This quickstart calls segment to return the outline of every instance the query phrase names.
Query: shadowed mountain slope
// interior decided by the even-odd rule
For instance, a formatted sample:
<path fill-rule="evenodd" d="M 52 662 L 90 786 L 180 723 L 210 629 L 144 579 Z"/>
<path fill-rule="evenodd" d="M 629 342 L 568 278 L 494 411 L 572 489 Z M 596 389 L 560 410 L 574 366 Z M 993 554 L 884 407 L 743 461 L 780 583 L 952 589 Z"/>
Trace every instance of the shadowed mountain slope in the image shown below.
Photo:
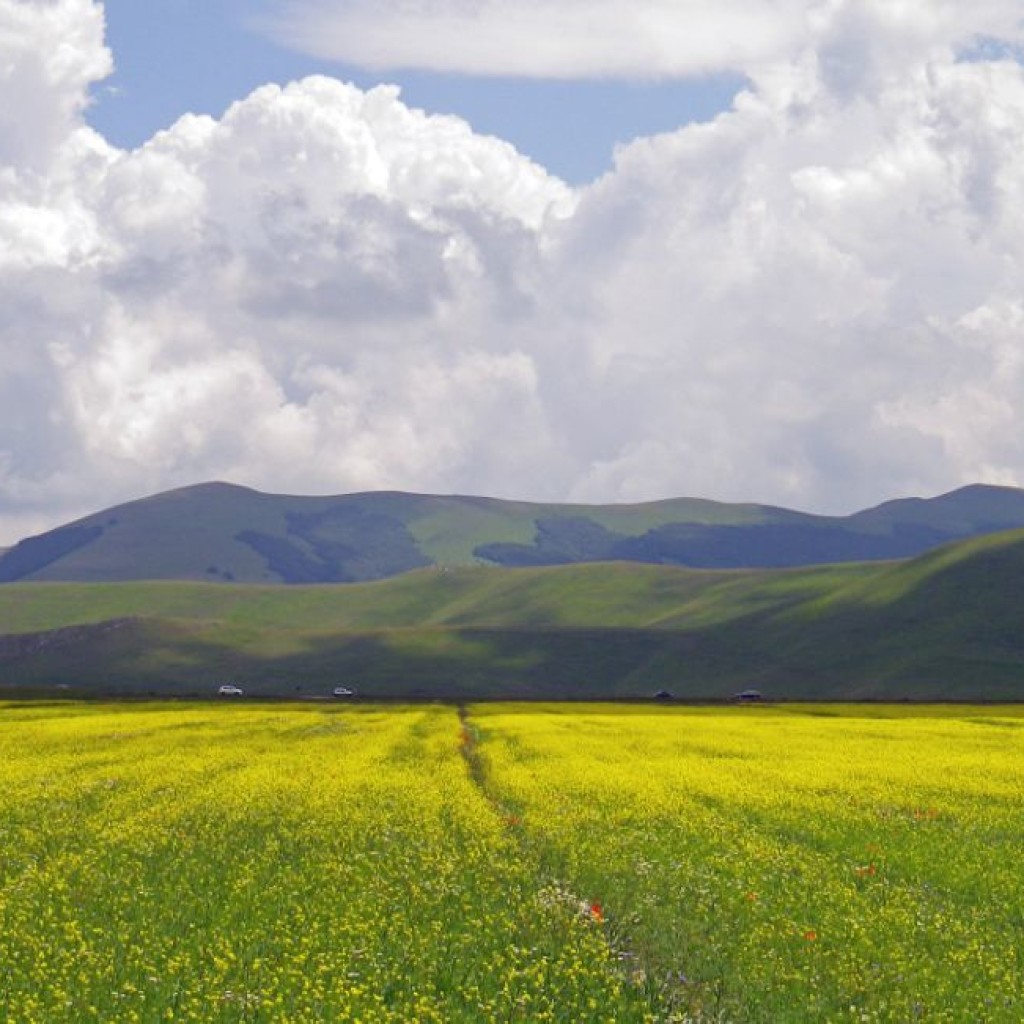
<path fill-rule="evenodd" d="M 750 686 L 778 699 L 1024 700 L 1024 530 L 959 542 L 907 561 L 778 570 L 708 571 L 614 563 L 514 570 L 428 568 L 374 583 L 290 587 L 166 582 L 111 584 L 16 584 L 0 589 L 0 687 L 51 689 L 60 684 L 76 691 L 210 695 L 220 681 L 238 681 L 250 695 L 325 696 L 334 685 L 349 685 L 365 697 L 613 699 L 647 697 L 663 689 L 683 699 L 721 699 Z"/>

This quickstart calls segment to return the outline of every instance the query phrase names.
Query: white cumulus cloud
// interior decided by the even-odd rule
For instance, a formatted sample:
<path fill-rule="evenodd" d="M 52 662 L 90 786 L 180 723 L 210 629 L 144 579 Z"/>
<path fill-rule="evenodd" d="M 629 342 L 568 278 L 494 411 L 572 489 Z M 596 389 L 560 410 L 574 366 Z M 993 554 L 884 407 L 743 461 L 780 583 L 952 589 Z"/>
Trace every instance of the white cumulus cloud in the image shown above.
<path fill-rule="evenodd" d="M 638 500 L 685 494 L 844 511 L 903 493 L 932 493 L 974 480 L 1024 484 L 1024 72 L 1012 56 L 1019 39 L 1019 5 L 990 0 L 969 7 L 938 0 L 633 5 L 665 38 L 684 10 L 708 37 L 709 64 L 680 50 L 679 67 L 742 66 L 750 83 L 727 114 L 622 148 L 610 174 L 575 192 L 498 139 L 475 135 L 462 120 L 411 110 L 392 86 L 363 91 L 322 76 L 257 90 L 216 119 L 188 115 L 131 153 L 114 149 L 80 122 L 89 83 L 109 70 L 99 5 L 85 0 L 0 0 L 0 77 L 26 98 L 0 115 L 0 543 L 91 509 L 162 488 L 218 477 L 272 490 L 332 492 L 381 487 L 555 499 Z M 501 27 L 506 5 L 380 4 L 378 27 L 403 17 L 471 19 Z M 550 59 L 583 74 L 626 7 L 598 3 L 576 56 Z M 775 36 L 745 56 L 723 28 L 725 17 L 772 20 Z M 572 39 L 583 5 L 557 5 L 565 23 L 524 2 L 522 23 Z M 623 68 L 644 51 L 627 32 L 621 37 Z M 319 11 L 325 19 L 371 8 L 337 4 Z"/>
<path fill-rule="evenodd" d="M 28 171 L 45 167 L 55 148 L 77 124 L 77 120 L 87 103 L 87 86 L 112 71 L 111 55 L 103 44 L 103 9 L 90 0 L 3 0 L 0 4 L 0 130 L 0 168 Z"/>

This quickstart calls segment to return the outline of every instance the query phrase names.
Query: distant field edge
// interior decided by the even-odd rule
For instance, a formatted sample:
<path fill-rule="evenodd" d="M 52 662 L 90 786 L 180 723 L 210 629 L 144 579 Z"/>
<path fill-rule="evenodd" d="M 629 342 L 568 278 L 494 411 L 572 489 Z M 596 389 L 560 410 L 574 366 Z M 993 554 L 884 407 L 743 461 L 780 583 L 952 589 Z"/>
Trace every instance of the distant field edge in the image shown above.
<path fill-rule="evenodd" d="M 756 704 L 746 704 L 730 699 L 684 699 L 658 700 L 647 698 L 552 698 L 482 697 L 469 699 L 421 697 L 356 697 L 345 701 L 322 697 L 296 697 L 288 695 L 257 695 L 235 699 L 220 698 L 214 695 L 186 695 L 64 690 L 20 688 L 0 685 L 0 711 L 20 706 L 137 705 L 209 706 L 222 705 L 226 707 L 267 706 L 315 709 L 332 708 L 339 711 L 433 706 L 442 708 L 504 710 L 538 712 L 609 713 L 617 710 L 662 712 L 685 711 L 729 711 L 741 715 L 755 715 L 775 712 L 841 715 L 845 712 L 912 712 L 917 715 L 931 711 L 940 716 L 949 713 L 1009 711 L 1024 718 L 1024 700 L 953 700 L 873 699 L 859 700 L 833 699 L 765 700 Z"/>

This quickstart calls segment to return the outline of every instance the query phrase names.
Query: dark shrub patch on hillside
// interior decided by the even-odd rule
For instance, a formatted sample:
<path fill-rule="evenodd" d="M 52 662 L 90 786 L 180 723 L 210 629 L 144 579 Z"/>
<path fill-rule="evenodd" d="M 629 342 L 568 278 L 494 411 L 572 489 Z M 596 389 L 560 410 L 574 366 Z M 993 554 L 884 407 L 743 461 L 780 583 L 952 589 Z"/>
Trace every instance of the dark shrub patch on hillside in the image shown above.
<path fill-rule="evenodd" d="M 0 558 L 0 582 L 13 582 L 30 576 L 58 560 L 98 539 L 104 532 L 102 527 L 76 527 L 72 526 L 56 530 L 38 537 L 29 538 L 22 541 Z"/>
<path fill-rule="evenodd" d="M 743 527 L 725 526 L 713 527 L 672 524 L 649 531 L 641 537 L 623 539 L 616 547 L 612 558 L 642 562 L 675 564 L 697 568 L 776 568 L 828 563 L 907 557 L 936 546 L 949 539 L 947 534 L 929 527 L 897 526 L 888 534 L 862 533 L 835 526 L 792 524 L 768 524 Z"/>
<path fill-rule="evenodd" d="M 495 543 L 479 545 L 474 551 L 475 556 L 509 567 L 544 566 L 607 560 L 611 558 L 617 542 L 625 539 L 586 517 L 554 517 L 535 520 L 537 529 L 533 545 L 513 543 Z"/>
<path fill-rule="evenodd" d="M 287 583 L 311 583 L 328 582 L 330 578 L 327 567 L 311 558 L 285 538 L 252 531 L 243 531 L 236 535 L 236 539 L 252 548 L 265 559 L 268 569 Z"/>
<path fill-rule="evenodd" d="M 319 514 L 291 514 L 287 516 L 288 532 L 306 541 L 324 565 L 329 567 L 337 581 L 359 581 L 379 579 L 429 565 L 430 561 L 420 551 L 412 535 L 401 521 L 386 515 L 346 505 L 337 505 Z"/>
<path fill-rule="evenodd" d="M 237 539 L 253 548 L 266 560 L 269 569 L 289 583 L 359 582 L 384 578 L 431 564 L 420 552 L 413 537 L 403 523 L 386 515 L 340 505 L 317 514 L 287 514 L 287 533 L 296 540 L 248 531 L 239 532 Z"/>
<path fill-rule="evenodd" d="M 631 537 L 612 532 L 586 517 L 538 519 L 534 544 L 498 543 L 479 545 L 473 554 L 506 567 L 548 566 L 593 561 L 630 561 L 701 568 L 777 568 L 853 561 L 904 558 L 920 553 L 950 540 L 949 533 L 929 526 L 896 524 L 884 532 L 865 532 L 823 522 L 758 524 L 747 526 L 714 526 L 690 523 L 672 523 L 649 530 L 641 536 Z"/>

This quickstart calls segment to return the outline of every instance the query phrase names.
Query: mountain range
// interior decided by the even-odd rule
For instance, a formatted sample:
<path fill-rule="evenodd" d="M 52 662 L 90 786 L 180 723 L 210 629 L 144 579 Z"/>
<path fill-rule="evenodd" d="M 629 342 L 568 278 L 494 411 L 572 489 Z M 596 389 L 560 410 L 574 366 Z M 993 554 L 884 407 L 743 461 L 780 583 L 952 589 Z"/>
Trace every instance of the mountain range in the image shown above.
<path fill-rule="evenodd" d="M 222 484 L 207 484 L 128 503 L 20 543 L 0 556 L 0 694 L 212 696 L 227 681 L 256 696 L 325 697 L 338 685 L 371 699 L 648 699 L 660 691 L 685 700 L 719 700 L 751 686 L 779 700 L 1021 700 L 1024 692 L 1024 491 L 972 486 L 937 498 L 895 501 L 845 518 L 813 516 L 764 506 L 724 504 L 688 499 L 633 506 L 563 506 L 387 493 L 315 499 L 272 496 Z"/>
<path fill-rule="evenodd" d="M 103 582 L 167 579 L 249 583 L 349 583 L 382 579 L 429 566 L 537 567 L 598 562 L 630 562 L 714 569 L 775 568 L 910 557 L 955 540 L 1024 526 L 1024 490 L 976 485 L 930 499 L 901 499 L 847 516 L 820 516 L 766 505 L 722 503 L 688 497 L 634 505 L 553 505 L 474 497 L 379 492 L 322 497 L 272 495 L 224 483 L 208 483 L 167 492 L 107 509 L 21 542 L 0 554 L 0 583 L 23 581 Z"/>

